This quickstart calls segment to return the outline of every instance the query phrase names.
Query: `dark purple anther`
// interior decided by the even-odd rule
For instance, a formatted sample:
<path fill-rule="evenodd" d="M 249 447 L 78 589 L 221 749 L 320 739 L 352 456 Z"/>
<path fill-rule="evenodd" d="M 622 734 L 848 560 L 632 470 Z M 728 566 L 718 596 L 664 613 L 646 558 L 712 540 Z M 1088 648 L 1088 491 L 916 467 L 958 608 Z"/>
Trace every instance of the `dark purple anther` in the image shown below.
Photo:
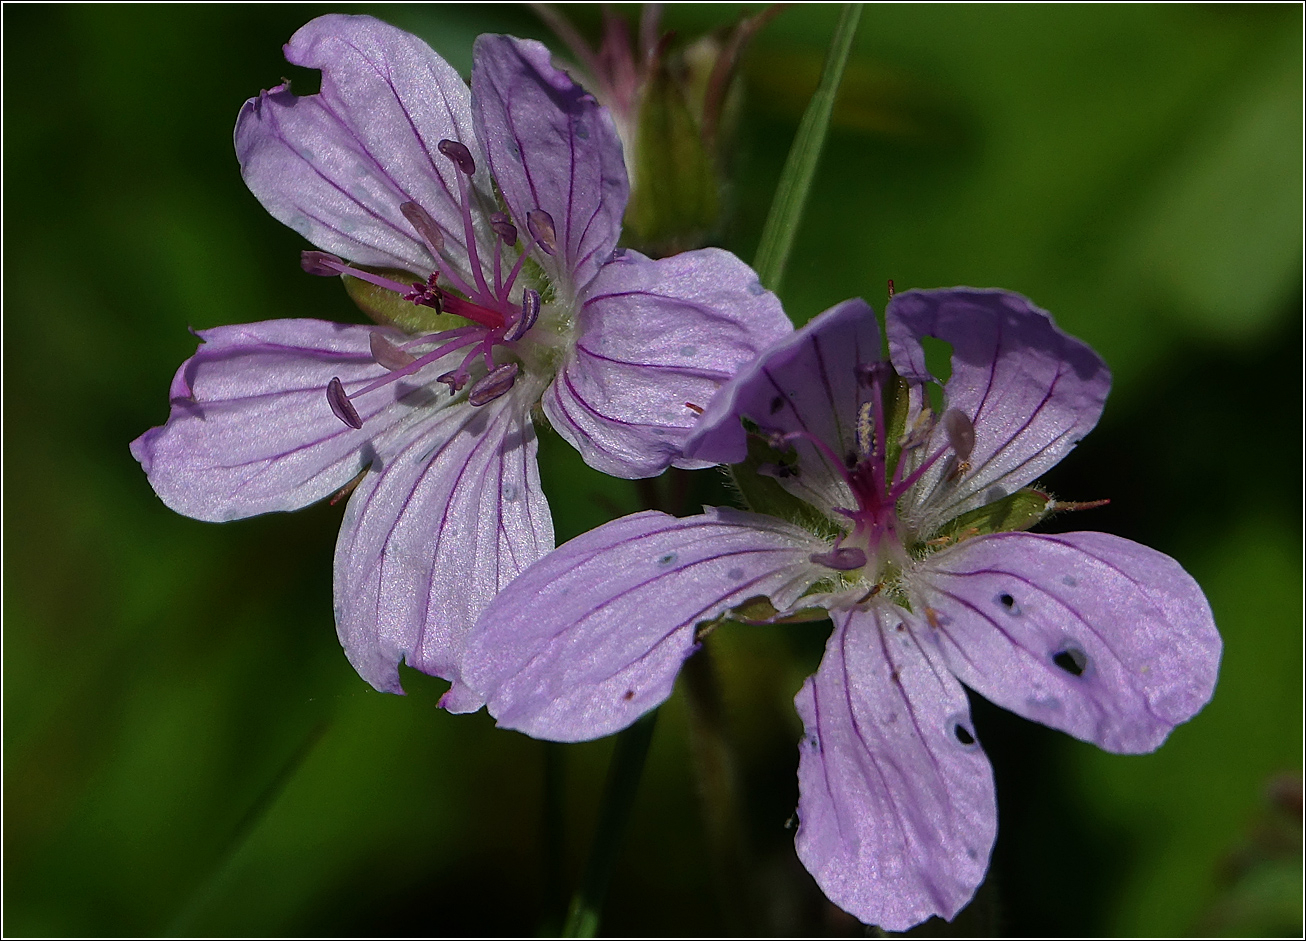
<path fill-rule="evenodd" d="M 332 377 L 326 389 L 327 399 L 334 414 L 343 422 L 352 428 L 359 429 L 363 428 L 363 422 L 345 393 L 341 382 L 338 377 Z"/>
<path fill-rule="evenodd" d="M 814 553 L 810 555 L 810 561 L 839 571 L 849 571 L 862 568 L 866 565 L 867 559 L 863 550 L 855 547 L 843 547 L 834 549 L 827 553 Z"/>
<path fill-rule="evenodd" d="M 325 277 L 340 275 L 346 266 L 342 259 L 329 253 L 313 250 L 301 251 L 301 266 L 304 271 L 312 275 Z"/>
<path fill-rule="evenodd" d="M 974 425 L 966 415 L 956 408 L 946 410 L 942 417 L 942 422 L 950 443 L 960 461 L 966 461 L 972 453 L 975 442 L 975 432 Z"/>
<path fill-rule="evenodd" d="M 419 205 L 415 202 L 410 201 L 401 204 L 400 210 L 407 221 L 411 224 L 434 257 L 438 257 L 444 248 L 444 239 L 442 233 L 432 217 Z"/>
<path fill-rule="evenodd" d="M 509 217 L 500 211 L 490 214 L 490 223 L 493 230 L 502 240 L 505 245 L 511 246 L 516 243 L 518 236 L 517 228 L 509 221 Z"/>
<path fill-rule="evenodd" d="M 499 397 L 510 390 L 514 384 L 519 371 L 519 366 L 515 363 L 508 363 L 496 367 L 472 385 L 469 392 L 468 401 L 474 406 L 481 406 Z"/>
<path fill-rule="evenodd" d="M 397 370 L 409 365 L 415 361 L 415 357 L 394 345 L 379 333 L 374 331 L 369 335 L 369 343 L 372 356 L 375 362 L 392 371 Z"/>
<path fill-rule="evenodd" d="M 521 316 L 504 335 L 504 339 L 509 342 L 514 342 L 522 338 L 531 328 L 538 318 L 541 307 L 541 299 L 539 293 L 532 289 L 528 288 L 523 291 Z"/>
<path fill-rule="evenodd" d="M 468 148 L 460 142 L 447 139 L 438 142 L 438 150 L 455 164 L 460 171 L 469 176 L 473 175 L 475 171 L 475 162 Z"/>
<path fill-rule="evenodd" d="M 436 380 L 449 386 L 451 394 L 460 391 L 466 383 L 468 377 L 460 370 L 455 370 L 444 373 Z"/>
<path fill-rule="evenodd" d="M 527 222 L 529 231 L 542 250 L 551 255 L 556 254 L 557 247 L 556 238 L 556 232 L 553 219 L 550 214 L 545 211 L 536 209 L 527 213 Z"/>

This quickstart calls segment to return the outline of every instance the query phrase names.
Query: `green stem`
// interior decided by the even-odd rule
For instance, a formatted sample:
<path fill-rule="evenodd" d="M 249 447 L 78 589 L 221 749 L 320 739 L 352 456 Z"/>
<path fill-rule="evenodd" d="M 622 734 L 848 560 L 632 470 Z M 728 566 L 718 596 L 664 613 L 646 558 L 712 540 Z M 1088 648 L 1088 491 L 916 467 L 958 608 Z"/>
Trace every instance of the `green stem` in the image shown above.
<path fill-rule="evenodd" d="M 581 885 L 572 900 L 567 920 L 562 932 L 563 937 L 592 937 L 596 935 L 602 906 L 611 878 L 613 868 L 633 805 L 652 737 L 657 714 L 655 709 L 618 734 L 604 790 L 596 834 Z"/>
<path fill-rule="evenodd" d="M 740 812 L 738 777 L 733 751 L 728 735 L 719 680 L 713 662 L 710 640 L 705 638 L 701 649 L 687 660 L 683 669 L 681 690 L 688 708 L 691 754 L 702 804 L 711 868 L 726 935 L 749 936 L 757 933 L 751 894 L 750 864 L 745 827 Z"/>
<path fill-rule="evenodd" d="M 780 285 L 828 130 L 833 107 L 862 11 L 862 3 L 844 4 L 828 51 L 819 83 L 795 135 L 761 238 L 754 265 L 762 284 L 774 292 Z"/>

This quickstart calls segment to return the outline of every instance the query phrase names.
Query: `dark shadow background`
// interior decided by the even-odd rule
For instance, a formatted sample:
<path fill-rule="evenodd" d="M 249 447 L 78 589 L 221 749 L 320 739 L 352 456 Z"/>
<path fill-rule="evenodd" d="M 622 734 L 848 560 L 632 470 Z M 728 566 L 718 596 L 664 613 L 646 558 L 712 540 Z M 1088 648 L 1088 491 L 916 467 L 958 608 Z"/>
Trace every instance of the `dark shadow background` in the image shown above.
<path fill-rule="evenodd" d="M 299 237 L 267 216 L 241 184 L 230 135 L 241 102 L 290 73 L 279 48 L 311 16 L 346 6 L 5 6 L 4 11 L 4 932 L 25 935 L 530 934 L 554 929 L 584 861 L 611 742 L 555 748 L 435 708 L 445 683 L 408 670 L 404 698 L 376 694 L 351 671 L 333 634 L 328 573 L 342 505 L 215 526 L 174 516 L 153 496 L 126 443 L 166 417 L 167 381 L 196 344 L 185 328 L 293 316 L 360 320 L 337 283 L 298 271 Z M 796 323 L 853 294 L 882 309 L 885 287 L 1000 286 L 1023 292 L 1103 353 L 1117 380 L 1100 427 L 1044 482 L 1064 499 L 1112 499 L 1111 505 L 1054 525 L 1106 529 L 1173 554 L 1206 588 L 1227 646 L 1214 702 L 1152 756 L 1119 758 L 975 701 L 977 731 L 997 770 L 1001 828 L 989 880 L 954 926 L 931 922 L 918 932 L 1027 935 L 1301 934 L 1301 575 L 1301 9 L 1280 6 L 868 6 L 782 296 Z M 710 639 L 742 790 L 750 934 L 858 934 L 864 929 L 824 901 L 792 854 L 798 723 L 790 699 L 819 659 L 827 626 L 725 627 Z M 681 692 L 663 711 L 602 929 L 608 934 L 709 935 L 728 928 L 710 869 Z M 733 214 L 717 241 L 751 259 L 793 131 L 815 84 L 836 10 L 813 4 L 784 12 L 750 49 L 729 196 Z M 641 505 L 635 487 L 588 471 L 567 445 L 545 434 L 542 467 L 562 539 Z M 527 8 L 435 6 L 366 9 L 421 35 L 466 75 L 474 35 L 491 30 L 550 39 Z M 740 7 L 669 7 L 665 21 L 685 39 L 734 20 Z M 544 838 L 545 760 L 554 760 L 566 789 L 560 845 Z M 721 483 L 708 471 L 688 482 L 689 500 L 721 502 Z M 570 11 L 593 36 L 597 10 Z"/>

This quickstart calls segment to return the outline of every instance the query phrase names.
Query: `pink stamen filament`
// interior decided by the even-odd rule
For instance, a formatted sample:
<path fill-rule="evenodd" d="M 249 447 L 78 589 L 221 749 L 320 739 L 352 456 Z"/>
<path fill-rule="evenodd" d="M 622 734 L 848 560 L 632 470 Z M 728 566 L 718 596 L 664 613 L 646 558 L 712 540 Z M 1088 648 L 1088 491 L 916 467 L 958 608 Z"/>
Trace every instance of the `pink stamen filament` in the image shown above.
<path fill-rule="evenodd" d="M 473 296 L 475 293 L 450 263 L 449 264 L 440 252 L 433 255 L 437 268 L 438 275 L 446 281 L 451 287 L 469 297 Z"/>
<path fill-rule="evenodd" d="M 895 502 L 917 482 L 939 458 L 953 449 L 950 441 L 943 445 L 935 452 L 904 480 L 897 484 L 888 493 L 889 502 Z"/>
<path fill-rule="evenodd" d="M 887 489 L 886 469 L 884 461 L 887 455 L 886 434 L 881 383 L 878 370 L 871 372 L 872 392 L 872 401 L 875 423 L 872 452 L 870 456 L 875 475 L 883 489 Z"/>
<path fill-rule="evenodd" d="M 328 258 L 320 259 L 322 265 L 336 271 L 340 274 L 348 275 L 402 295 L 407 295 L 413 292 L 413 284 L 399 282 L 381 275 L 355 268 L 345 263 Z"/>
<path fill-rule="evenodd" d="M 481 297 L 496 297 L 490 290 L 484 276 L 477 249 L 473 222 L 470 209 L 470 189 L 465 173 L 459 172 L 458 176 L 461 201 L 460 207 L 470 266 L 480 292 Z M 470 298 L 473 292 L 466 292 Z"/>
<path fill-rule="evenodd" d="M 405 351 L 421 345 L 444 342 L 449 339 L 474 334 L 478 336 L 483 332 L 484 327 L 468 325 L 433 334 L 429 334 L 418 337 L 401 344 L 399 348 Z"/>
<path fill-rule="evenodd" d="M 856 487 L 853 480 L 844 464 L 843 459 L 834 453 L 830 446 L 809 431 L 794 431 L 785 434 L 780 437 L 777 443 L 783 445 L 795 440 L 805 440 L 814 445 L 840 473 L 850 488 L 856 492 Z"/>
<path fill-rule="evenodd" d="M 906 468 L 906 459 L 912 448 L 902 447 L 900 451 L 898 460 L 896 465 L 890 490 L 897 489 L 900 485 L 903 473 Z"/>
<path fill-rule="evenodd" d="M 362 388 L 348 395 L 348 398 L 353 399 L 380 388 L 417 371 L 454 350 L 477 342 L 478 335 L 464 336 L 459 337 L 416 359 L 405 367 L 393 371 Z"/>
<path fill-rule="evenodd" d="M 506 303 L 517 278 L 529 253 L 535 242 L 534 236 L 527 231 L 522 250 L 510 272 L 499 296 L 500 300 Z"/>
<path fill-rule="evenodd" d="M 501 301 L 506 301 L 507 299 L 503 292 L 501 264 L 501 239 L 496 236 L 494 242 L 494 250 L 493 259 L 495 290 L 494 293 L 496 298 Z"/>

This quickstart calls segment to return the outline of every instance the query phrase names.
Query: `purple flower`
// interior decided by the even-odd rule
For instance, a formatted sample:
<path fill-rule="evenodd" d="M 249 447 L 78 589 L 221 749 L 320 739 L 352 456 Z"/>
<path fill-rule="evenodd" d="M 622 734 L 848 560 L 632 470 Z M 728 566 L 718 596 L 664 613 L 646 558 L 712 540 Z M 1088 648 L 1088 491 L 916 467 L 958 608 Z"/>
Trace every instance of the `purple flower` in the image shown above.
<path fill-rule="evenodd" d="M 619 477 L 651 476 L 669 466 L 707 467 L 680 454 L 700 406 L 743 364 L 793 328 L 749 268 L 727 252 L 709 249 L 656 261 L 615 248 L 629 189 L 620 143 L 607 112 L 551 62 L 544 45 L 502 36 L 481 36 L 475 44 L 472 89 L 421 40 L 370 17 L 326 15 L 302 27 L 284 49 L 291 63 L 322 70 L 321 93 L 298 98 L 282 85 L 245 103 L 234 141 L 246 183 L 268 211 L 322 249 L 304 253 L 303 267 L 312 274 L 341 276 L 381 326 L 348 326 L 313 320 L 282 320 L 199 331 L 203 343 L 173 379 L 170 419 L 131 444 L 159 497 L 177 512 L 209 521 L 301 508 L 354 482 L 335 556 L 335 610 L 339 636 L 353 665 L 376 689 L 400 692 L 398 662 L 456 681 L 455 664 L 462 638 L 497 590 L 554 546 L 549 509 L 539 481 L 531 411 L 536 405 L 591 466 Z M 455 710 L 478 707 L 457 681 L 444 703 Z"/>
<path fill-rule="evenodd" d="M 1034 535 L 1023 531 L 1059 504 L 1028 485 L 1069 451 L 1097 422 L 1111 381 L 1105 365 L 1089 347 L 1057 330 L 1048 315 L 1014 293 L 961 289 L 898 294 L 887 308 L 889 362 L 880 360 L 881 340 L 872 310 L 859 299 L 841 303 L 768 351 L 718 392 L 686 450 L 698 458 L 745 463 L 736 477 L 750 502 L 779 516 L 720 509 L 682 520 L 651 511 L 617 520 L 571 541 L 528 569 L 486 609 L 463 654 L 463 679 L 483 696 L 500 724 L 538 737 L 569 741 L 609 734 L 667 698 L 682 662 L 695 651 L 704 622 L 730 615 L 743 620 L 830 617 L 834 624 L 821 665 L 795 697 L 806 731 L 800 747 L 798 855 L 830 899 L 865 922 L 901 931 L 935 914 L 951 918 L 967 903 L 985 875 L 997 824 L 992 774 L 970 719 L 963 683 L 999 705 L 1116 753 L 1147 753 L 1209 701 L 1222 646 L 1202 591 L 1173 559 L 1103 532 Z M 938 414 L 932 409 L 922 336 L 952 344 L 951 368 Z"/>

